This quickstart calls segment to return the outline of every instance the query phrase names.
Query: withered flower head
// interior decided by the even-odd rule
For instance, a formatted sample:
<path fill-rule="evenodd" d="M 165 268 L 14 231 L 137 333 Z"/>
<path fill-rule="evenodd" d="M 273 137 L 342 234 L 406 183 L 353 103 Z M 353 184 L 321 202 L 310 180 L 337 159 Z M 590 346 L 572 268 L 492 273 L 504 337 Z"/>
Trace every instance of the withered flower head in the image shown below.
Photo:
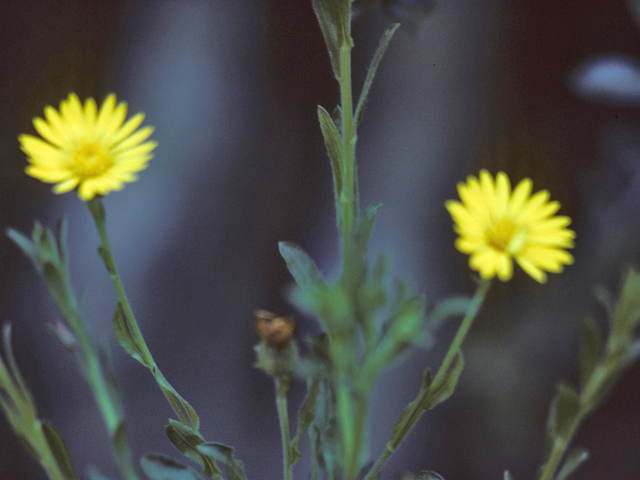
<path fill-rule="evenodd" d="M 272 312 L 266 310 L 258 309 L 254 311 L 254 326 L 256 331 L 263 342 L 270 346 L 281 348 L 286 346 L 291 339 L 295 331 L 295 321 L 293 316 L 281 317 Z"/>

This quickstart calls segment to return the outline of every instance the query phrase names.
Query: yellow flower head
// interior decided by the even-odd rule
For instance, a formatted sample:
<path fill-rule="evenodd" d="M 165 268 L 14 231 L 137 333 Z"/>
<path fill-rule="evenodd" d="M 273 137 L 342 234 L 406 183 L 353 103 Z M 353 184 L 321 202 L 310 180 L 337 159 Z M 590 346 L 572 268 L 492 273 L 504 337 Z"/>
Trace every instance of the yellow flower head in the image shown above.
<path fill-rule="evenodd" d="M 563 249 L 573 247 L 574 232 L 566 227 L 570 224 L 570 217 L 554 215 L 561 206 L 557 201 L 549 202 L 549 191 L 543 190 L 531 196 L 532 181 L 528 178 L 521 181 L 512 192 L 508 176 L 503 172 L 498 173 L 495 182 L 487 170 L 482 170 L 478 179 L 469 175 L 466 184 L 458 183 L 458 190 L 462 203 L 451 200 L 445 204 L 455 223 L 454 229 L 460 236 L 456 242 L 456 248 L 462 252 L 471 255 L 469 263 L 471 268 L 478 271 L 483 278 L 491 278 L 496 275 L 503 281 L 509 280 L 513 273 L 512 258 L 532 277 L 543 284 L 547 278 L 545 271 L 561 272 L 564 264 L 573 264 L 573 257 Z"/>
<path fill-rule="evenodd" d="M 124 101 L 116 105 L 116 96 L 110 93 L 98 111 L 94 98 L 89 98 L 83 106 L 76 94 L 72 93 L 61 102 L 59 112 L 50 106 L 45 108 L 45 120 L 40 118 L 33 119 L 34 127 L 44 140 L 26 134 L 19 137 L 22 149 L 28 156 L 29 165 L 25 170 L 27 174 L 44 182 L 57 184 L 52 188 L 54 193 L 65 193 L 78 187 L 78 196 L 85 201 L 91 200 L 95 195 L 104 195 L 110 191 L 123 189 L 124 183 L 136 181 L 136 173 L 144 169 L 152 156 L 151 152 L 158 144 L 154 141 L 146 141 L 153 131 L 153 127 L 148 126 L 136 131 L 144 119 L 144 114 L 139 113 L 124 123 L 128 106 Z"/>

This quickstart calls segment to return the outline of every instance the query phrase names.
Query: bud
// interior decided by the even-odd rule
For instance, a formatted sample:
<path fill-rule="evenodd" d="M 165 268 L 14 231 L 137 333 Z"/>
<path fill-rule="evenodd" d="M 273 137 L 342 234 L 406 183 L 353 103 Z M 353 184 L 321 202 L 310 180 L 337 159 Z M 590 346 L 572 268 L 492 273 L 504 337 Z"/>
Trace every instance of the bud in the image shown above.
<path fill-rule="evenodd" d="M 280 317 L 272 312 L 259 309 L 254 312 L 255 329 L 262 341 L 255 348 L 257 358 L 256 367 L 275 377 L 287 377 L 296 369 L 299 359 L 299 355 L 296 343 L 291 341 L 295 328 L 294 316 Z"/>

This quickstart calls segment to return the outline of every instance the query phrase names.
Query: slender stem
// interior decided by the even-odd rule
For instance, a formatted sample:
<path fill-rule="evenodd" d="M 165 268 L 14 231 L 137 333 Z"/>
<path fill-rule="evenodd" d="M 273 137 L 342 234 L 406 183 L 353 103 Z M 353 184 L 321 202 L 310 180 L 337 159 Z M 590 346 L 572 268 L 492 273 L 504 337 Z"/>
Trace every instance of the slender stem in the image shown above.
<path fill-rule="evenodd" d="M 288 417 L 287 400 L 286 396 L 289 389 L 289 379 L 278 375 L 274 377 L 276 389 L 276 400 L 282 440 L 283 456 L 284 480 L 292 480 L 292 470 L 291 447 L 290 433 Z"/>
<path fill-rule="evenodd" d="M 344 170 L 343 175 L 343 185 L 340 198 L 342 205 L 343 229 L 342 233 L 343 249 L 343 261 L 345 277 L 349 278 L 354 258 L 354 239 L 359 219 L 359 212 L 355 212 L 354 206 L 358 204 L 355 198 L 356 172 L 355 147 L 356 141 L 356 134 L 353 123 L 353 110 L 351 68 L 351 46 L 343 44 L 340 51 L 340 86 L 342 119 L 343 161 Z"/>
<path fill-rule="evenodd" d="M 116 445 L 116 435 L 118 430 L 123 424 L 124 420 L 121 406 L 106 378 L 103 366 L 100 361 L 95 343 L 88 331 L 87 327 L 80 314 L 68 274 L 65 270 L 62 296 L 57 297 L 58 306 L 77 340 L 81 353 L 77 358 L 84 368 L 86 373 L 86 377 L 102 416 L 112 442 L 113 449 L 119 466 L 126 480 L 138 480 L 131 452 L 126 436 L 121 434 L 119 439 L 120 445 Z"/>
<path fill-rule="evenodd" d="M 482 279 L 474 296 L 443 361 L 431 385 L 438 385 L 449 368 L 465 338 L 482 304 L 490 285 L 490 280 Z M 364 480 L 373 480 L 378 474 L 386 462 L 401 444 L 425 410 L 422 404 L 424 400 L 429 393 L 429 389 L 416 399 L 416 406 L 403 424 L 397 427 L 397 433 L 388 443 L 384 451 L 366 476 Z"/>

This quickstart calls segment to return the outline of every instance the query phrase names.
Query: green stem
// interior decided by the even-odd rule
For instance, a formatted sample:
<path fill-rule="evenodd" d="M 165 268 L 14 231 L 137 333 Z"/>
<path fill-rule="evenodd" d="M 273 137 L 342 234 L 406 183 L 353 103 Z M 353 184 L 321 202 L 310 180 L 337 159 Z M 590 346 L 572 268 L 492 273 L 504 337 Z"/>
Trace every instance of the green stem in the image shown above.
<path fill-rule="evenodd" d="M 286 396 L 288 392 L 289 388 L 290 379 L 280 376 L 276 376 L 274 377 L 276 389 L 276 400 L 282 440 L 283 456 L 284 480 L 292 480 L 292 469 L 291 446 L 290 433 L 288 417 L 287 400 Z"/>
<path fill-rule="evenodd" d="M 194 424 L 188 411 L 182 410 L 187 408 L 186 403 L 173 388 L 162 374 L 156 364 L 139 328 L 117 269 L 106 230 L 104 207 L 100 197 L 95 197 L 87 203 L 97 228 L 101 242 L 100 253 L 114 284 L 131 333 L 135 339 L 136 345 L 140 350 L 143 362 L 151 371 L 173 409 L 183 424 L 198 430 L 198 426 Z"/>
<path fill-rule="evenodd" d="M 113 389 L 108 382 L 95 345 L 80 314 L 67 271 L 63 280 L 63 295 L 57 298 L 58 306 L 77 339 L 81 354 L 78 358 L 86 373 L 86 377 L 107 428 L 118 464 L 126 480 L 138 480 L 128 442 L 123 430 L 117 439 L 118 428 L 122 428 L 124 420 L 122 413 L 122 408 Z"/>
<path fill-rule="evenodd" d="M 447 371 L 460 348 L 483 302 L 491 282 L 487 279 L 482 279 L 474 296 L 443 361 L 431 385 L 438 385 Z M 412 429 L 425 410 L 422 404 L 429 392 L 428 388 L 420 397 L 416 399 L 416 406 L 403 424 L 397 427 L 396 434 L 388 443 L 384 451 L 366 476 L 364 480 L 374 480 L 387 461 L 403 441 Z"/>
<path fill-rule="evenodd" d="M 354 259 L 355 236 L 360 213 L 355 211 L 355 207 L 358 203 L 356 197 L 356 163 L 355 156 L 356 134 L 353 122 L 353 102 L 351 72 L 351 47 L 345 43 L 340 50 L 340 87 L 342 118 L 343 164 L 344 168 L 342 190 L 340 197 L 342 205 L 343 229 L 342 233 L 343 249 L 343 261 L 345 277 L 349 279 Z"/>
<path fill-rule="evenodd" d="M 106 229 L 105 220 L 104 207 L 100 197 L 95 197 L 87 203 L 97 228 L 101 243 L 101 248 L 100 252 L 116 289 L 132 334 L 134 335 L 138 345 L 141 349 L 143 358 L 147 365 L 156 365 L 139 328 L 116 266 Z"/>

